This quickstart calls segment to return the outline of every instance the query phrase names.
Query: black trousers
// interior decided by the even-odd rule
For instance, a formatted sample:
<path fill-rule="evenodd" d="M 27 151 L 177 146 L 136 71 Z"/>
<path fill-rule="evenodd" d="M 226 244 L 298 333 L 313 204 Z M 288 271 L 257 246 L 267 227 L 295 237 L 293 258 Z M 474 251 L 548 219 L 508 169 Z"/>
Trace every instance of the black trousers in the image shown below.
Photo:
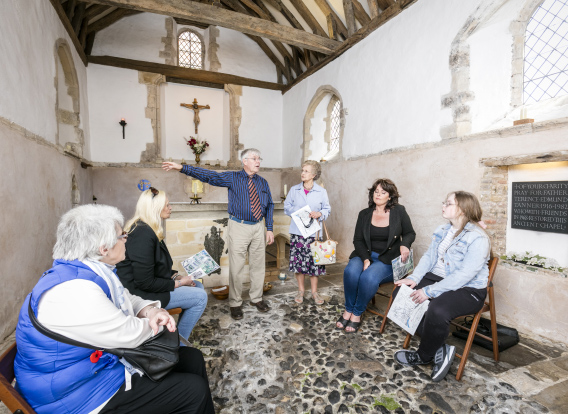
<path fill-rule="evenodd" d="M 480 289 L 476 289 L 468 287 L 463 287 L 454 291 L 448 291 L 431 300 L 428 308 L 416 331 L 421 338 L 418 353 L 422 360 L 427 361 L 432 360 L 436 352 L 445 342 L 449 334 L 450 326 L 450 321 L 460 316 L 475 314 L 482 308 L 487 292 L 486 288 Z M 435 283 L 443 279 L 429 271 L 415 288 L 417 290 Z M 398 293 L 399 287 L 393 293 L 393 297 Z"/>
<path fill-rule="evenodd" d="M 145 376 L 136 375 L 132 376 L 132 389 L 125 391 L 125 383 L 102 409 L 99 414 L 122 413 L 151 414 L 184 414 L 195 413 L 214 414 L 214 408 L 209 386 L 203 354 L 197 349 L 189 347 L 180 347 L 178 365 L 161 382 L 153 382 Z"/>

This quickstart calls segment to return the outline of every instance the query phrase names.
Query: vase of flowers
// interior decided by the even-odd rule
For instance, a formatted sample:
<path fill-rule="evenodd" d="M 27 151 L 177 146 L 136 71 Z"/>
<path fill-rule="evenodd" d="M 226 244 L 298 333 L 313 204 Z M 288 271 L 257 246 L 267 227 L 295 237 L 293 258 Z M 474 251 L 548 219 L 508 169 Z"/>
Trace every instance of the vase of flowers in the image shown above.
<path fill-rule="evenodd" d="M 195 154 L 195 158 L 196 164 L 200 164 L 200 155 L 206 150 L 209 145 L 206 140 L 199 141 L 195 138 L 191 136 L 189 140 L 186 140 L 187 145 L 191 148 L 192 152 Z"/>

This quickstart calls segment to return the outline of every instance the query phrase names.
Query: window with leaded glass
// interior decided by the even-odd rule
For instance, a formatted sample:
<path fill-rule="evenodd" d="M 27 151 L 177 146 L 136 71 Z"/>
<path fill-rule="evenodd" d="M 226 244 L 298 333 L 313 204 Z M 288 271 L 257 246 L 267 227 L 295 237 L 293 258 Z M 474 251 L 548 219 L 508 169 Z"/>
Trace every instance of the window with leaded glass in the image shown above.
<path fill-rule="evenodd" d="M 524 78 L 524 103 L 529 104 L 568 94 L 568 0 L 545 0 L 535 11 L 528 23 L 525 37 Z"/>
<path fill-rule="evenodd" d="M 330 138 L 329 149 L 330 151 L 339 149 L 340 127 L 340 116 L 341 104 L 339 100 L 336 101 L 331 112 L 330 119 Z"/>
<path fill-rule="evenodd" d="M 179 66 L 194 69 L 203 69 L 203 64 L 204 50 L 203 43 L 199 36 L 192 31 L 187 30 L 181 33 L 178 38 L 178 62 Z"/>

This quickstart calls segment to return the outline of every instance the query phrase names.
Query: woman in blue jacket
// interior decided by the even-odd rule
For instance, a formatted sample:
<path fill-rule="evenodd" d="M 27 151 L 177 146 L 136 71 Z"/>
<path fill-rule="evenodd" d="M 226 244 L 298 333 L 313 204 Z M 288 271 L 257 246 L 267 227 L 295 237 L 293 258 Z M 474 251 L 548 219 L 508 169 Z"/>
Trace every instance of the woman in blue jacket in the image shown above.
<path fill-rule="evenodd" d="M 331 211 L 326 190 L 314 182 L 321 176 L 321 166 L 317 161 L 310 160 L 303 162 L 301 176 L 302 183 L 293 186 L 287 195 L 284 205 L 284 213 L 289 215 L 309 204 L 311 211 L 309 220 L 304 225 L 309 228 L 310 221 L 317 220 L 321 222 L 327 219 Z M 325 266 L 315 265 L 310 249 L 310 244 L 316 240 L 314 236 L 304 238 L 293 220 L 290 225 L 290 270 L 295 272 L 299 288 L 295 301 L 300 304 L 304 299 L 304 283 L 305 275 L 310 276 L 312 297 L 317 305 L 325 303 L 317 292 L 318 276 L 325 275 Z"/>
<path fill-rule="evenodd" d="M 480 226 L 482 211 L 478 199 L 472 194 L 461 190 L 449 194 L 442 204 L 442 216 L 450 222 L 438 227 L 434 233 L 430 246 L 411 276 L 396 282 L 397 286 L 406 285 L 416 290 L 410 296 L 416 304 L 430 299 L 429 306 L 416 332 L 422 338 L 417 352 L 402 350 L 395 353 L 394 360 L 401 364 L 410 366 L 433 363 L 432 379 L 437 382 L 443 379 L 449 370 L 455 354 L 455 347 L 444 344 L 449 332 L 450 321 L 457 317 L 478 312 L 483 305 L 487 293 L 488 269 L 488 261 L 490 257 L 490 241 L 488 236 Z M 398 294 L 398 288 L 393 294 Z"/>

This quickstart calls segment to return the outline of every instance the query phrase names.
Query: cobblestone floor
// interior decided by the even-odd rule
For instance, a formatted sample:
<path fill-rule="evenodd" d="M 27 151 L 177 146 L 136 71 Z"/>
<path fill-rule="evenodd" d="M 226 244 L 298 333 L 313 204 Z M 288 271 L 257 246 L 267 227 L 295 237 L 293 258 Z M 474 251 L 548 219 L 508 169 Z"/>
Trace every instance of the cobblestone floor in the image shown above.
<path fill-rule="evenodd" d="M 379 334 L 381 318 L 367 312 L 357 335 L 334 329 L 334 323 L 343 311 L 342 265 L 328 266 L 328 275 L 320 279 L 320 292 L 326 299 L 324 306 L 316 306 L 310 298 L 300 305 L 294 302 L 297 283 L 289 279 L 283 286 L 275 280 L 273 289 L 264 296 L 273 309 L 267 313 L 260 313 L 244 298 L 244 318 L 239 321 L 231 320 L 227 303 L 211 297 L 206 310 L 189 340 L 204 353 L 207 362 L 209 379 L 217 412 L 222 414 L 237 413 L 454 413 L 568 413 L 568 351 L 565 346 L 522 336 L 520 344 L 502 353 L 500 363 L 494 362 L 489 351 L 474 345 L 462 381 L 455 380 L 458 363 L 457 357 L 446 379 L 434 384 L 430 379 L 431 366 L 413 368 L 396 365 L 392 359 L 394 352 L 401 348 L 405 334 L 390 322 L 383 335 Z M 463 343 L 451 336 L 449 342 L 463 350 Z M 377 307 L 384 309 L 385 299 L 377 301 Z M 0 414 L 8 413 L 0 403 Z M 13 335 L 0 348 L 13 340 Z M 413 340 L 411 348 L 418 344 Z"/>

